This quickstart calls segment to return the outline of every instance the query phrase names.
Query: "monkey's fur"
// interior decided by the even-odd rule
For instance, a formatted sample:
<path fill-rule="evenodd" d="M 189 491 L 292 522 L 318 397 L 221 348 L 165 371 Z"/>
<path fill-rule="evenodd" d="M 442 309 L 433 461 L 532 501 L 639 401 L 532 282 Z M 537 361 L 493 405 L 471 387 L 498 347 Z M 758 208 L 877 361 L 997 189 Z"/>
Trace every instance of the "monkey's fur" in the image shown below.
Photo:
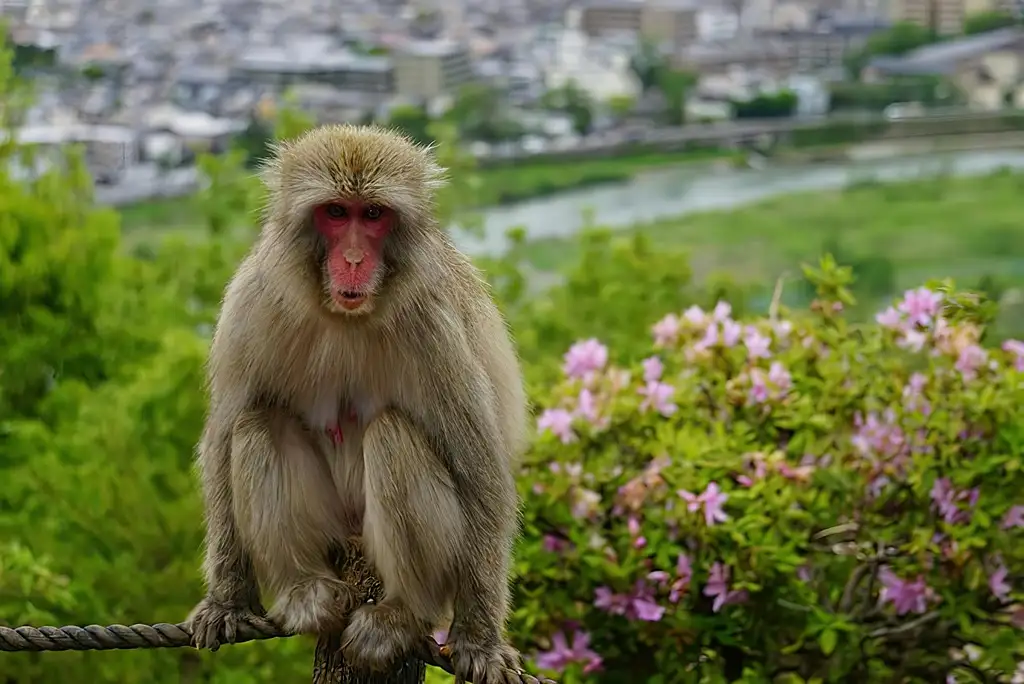
<path fill-rule="evenodd" d="M 519 655 L 505 640 L 511 548 L 519 527 L 519 505 L 512 469 L 526 444 L 527 410 L 519 362 L 506 325 L 478 271 L 441 230 L 433 214 L 433 195 L 445 179 L 431 152 L 384 128 L 347 126 L 321 127 L 277 148 L 261 174 L 270 194 L 261 234 L 226 289 L 208 363 L 210 407 L 197 455 L 206 504 L 205 573 L 209 592 L 190 617 L 196 646 L 209 648 L 232 640 L 239 624 L 263 619 L 259 585 L 275 597 L 267 617 L 288 631 L 317 633 L 344 628 L 342 646 L 349 661 L 383 670 L 435 628 L 451 625 L 448 644 L 457 674 L 478 683 L 503 681 L 518 665 Z M 323 238 L 313 229 L 312 208 L 340 200 L 372 203 L 393 210 L 397 223 L 385 241 L 366 305 L 354 315 L 331 304 Z M 381 604 L 358 606 L 354 592 L 334 575 L 328 554 L 358 535 L 387 592 Z M 344 438 L 340 445 L 324 433 L 337 423 Z"/>

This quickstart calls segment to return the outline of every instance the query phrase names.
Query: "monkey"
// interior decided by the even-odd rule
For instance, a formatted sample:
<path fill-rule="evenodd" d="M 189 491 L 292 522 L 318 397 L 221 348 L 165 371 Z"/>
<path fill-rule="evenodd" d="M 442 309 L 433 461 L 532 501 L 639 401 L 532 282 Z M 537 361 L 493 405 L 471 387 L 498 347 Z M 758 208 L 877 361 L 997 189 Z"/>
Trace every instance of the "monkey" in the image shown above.
<path fill-rule="evenodd" d="M 483 684 L 509 681 L 522 659 L 505 635 L 510 599 L 509 576 L 514 543 L 522 522 L 514 472 L 526 447 L 528 407 L 518 353 L 509 327 L 481 273 L 443 230 L 435 213 L 436 193 L 448 180 L 431 146 L 420 145 L 387 127 L 342 124 L 318 127 L 292 140 L 276 143 L 259 171 L 267 195 L 258 236 L 225 288 L 207 360 L 206 381 L 209 403 L 196 457 L 205 507 L 204 571 L 207 594 L 188 616 L 195 646 L 213 648 L 234 641 L 240 626 L 268 621 L 292 633 L 341 632 L 343 655 L 357 666 L 380 671 L 408 654 L 434 629 L 449 627 L 447 646 L 458 678 Z M 380 603 L 359 605 L 356 592 L 336 575 L 329 560 L 335 549 L 349 550 L 357 537 L 385 590 Z M 268 611 L 263 608 L 262 591 L 274 596 Z"/>

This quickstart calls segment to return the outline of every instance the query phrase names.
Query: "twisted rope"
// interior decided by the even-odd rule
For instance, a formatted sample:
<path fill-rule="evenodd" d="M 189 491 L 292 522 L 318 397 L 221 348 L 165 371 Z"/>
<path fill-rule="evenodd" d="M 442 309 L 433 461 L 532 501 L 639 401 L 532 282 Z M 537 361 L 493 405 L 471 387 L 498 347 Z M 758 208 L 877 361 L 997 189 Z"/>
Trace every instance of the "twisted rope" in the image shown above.
<path fill-rule="evenodd" d="M 14 628 L 0 626 L 0 652 L 87 651 L 191 647 L 191 634 L 186 623 L 173 624 L 157 623 L 152 625 L 136 624 L 129 626 L 116 624 L 103 627 L 99 625 L 53 627 L 49 626 L 37 627 L 25 626 Z M 451 659 L 441 653 L 438 645 L 431 637 L 426 637 L 416 652 L 416 656 L 426 663 L 440 668 L 451 674 L 455 674 Z M 294 635 L 284 632 L 274 626 L 260 627 L 244 624 L 238 627 L 235 643 L 289 637 Z M 556 684 L 551 680 L 538 678 L 523 672 L 518 672 L 522 684 Z"/>

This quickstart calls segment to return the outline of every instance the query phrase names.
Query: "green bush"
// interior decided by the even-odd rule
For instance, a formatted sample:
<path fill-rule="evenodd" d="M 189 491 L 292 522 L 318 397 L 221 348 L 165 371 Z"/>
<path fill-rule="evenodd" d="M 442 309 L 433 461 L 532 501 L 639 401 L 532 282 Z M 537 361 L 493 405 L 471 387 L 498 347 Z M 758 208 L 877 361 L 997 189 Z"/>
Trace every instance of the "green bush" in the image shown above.
<path fill-rule="evenodd" d="M 664 317 L 652 327 L 648 349 L 621 366 L 608 361 L 613 352 L 595 338 L 576 342 L 564 356 L 563 379 L 543 398 L 536 441 L 521 479 L 527 529 L 517 557 L 516 634 L 521 645 L 535 644 L 537 664 L 571 682 L 979 682 L 1010 675 L 1024 656 L 1024 504 L 1021 446 L 1024 439 L 1024 342 L 1007 342 L 1001 350 L 980 347 L 987 307 L 944 288 L 912 290 L 870 325 L 854 327 L 844 319 L 850 273 L 827 260 L 807 272 L 819 295 L 808 311 L 737 322 L 725 301 L 708 312 L 695 307 Z"/>

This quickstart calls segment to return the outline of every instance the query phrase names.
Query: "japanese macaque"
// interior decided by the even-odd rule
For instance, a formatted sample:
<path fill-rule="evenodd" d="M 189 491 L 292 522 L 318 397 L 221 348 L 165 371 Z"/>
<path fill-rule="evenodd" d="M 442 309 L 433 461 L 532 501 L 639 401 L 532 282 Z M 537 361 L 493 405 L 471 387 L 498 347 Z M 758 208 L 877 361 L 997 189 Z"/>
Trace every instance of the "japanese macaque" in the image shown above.
<path fill-rule="evenodd" d="M 447 645 L 458 676 L 482 684 L 507 681 L 520 660 L 505 638 L 512 545 L 519 528 L 519 505 L 513 470 L 526 442 L 527 409 L 518 357 L 505 323 L 477 269 L 454 246 L 433 215 L 433 196 L 445 178 L 431 151 L 381 127 L 322 126 L 276 149 L 261 173 L 270 195 L 260 236 L 227 287 L 209 358 L 210 408 L 197 454 L 206 504 L 205 572 L 208 594 L 189 616 L 196 647 L 214 647 L 233 640 L 240 624 L 264 621 L 260 589 L 274 596 L 266 618 L 296 634 L 342 630 L 344 655 L 358 666 L 380 670 L 408 653 L 435 628 L 450 628 Z M 384 601 L 360 606 L 355 591 L 336 576 L 330 558 L 357 536 L 385 589 Z"/>

